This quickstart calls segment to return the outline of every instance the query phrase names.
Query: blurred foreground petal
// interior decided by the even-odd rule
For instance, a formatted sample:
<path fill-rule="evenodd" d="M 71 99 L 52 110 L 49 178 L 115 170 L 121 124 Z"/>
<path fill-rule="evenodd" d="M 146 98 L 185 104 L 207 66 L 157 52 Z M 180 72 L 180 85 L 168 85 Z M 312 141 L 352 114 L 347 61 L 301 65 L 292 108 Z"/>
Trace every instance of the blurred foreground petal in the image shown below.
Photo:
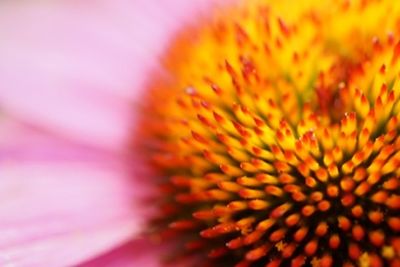
<path fill-rule="evenodd" d="M 94 260 L 87 262 L 81 265 L 81 267 L 98 267 L 102 266 L 115 267 L 131 266 L 135 263 L 135 266 L 158 267 L 161 267 L 160 258 L 159 259 L 160 251 L 160 247 L 150 243 L 145 240 L 141 239 L 139 240 L 133 241 L 123 245 L 116 249 L 104 255 L 99 257 Z"/>
<path fill-rule="evenodd" d="M 73 265 L 110 249 L 130 239 L 137 232 L 141 222 L 134 212 L 136 207 L 131 201 L 130 185 L 123 179 L 123 172 L 118 173 L 116 169 L 104 164 L 106 167 L 77 163 L 59 163 L 46 164 L 35 162 L 21 164 L 11 161 L 2 161 L 0 167 L 2 171 L 0 175 L 0 196 L 2 204 L 0 208 L 0 261 L 2 266 L 62 266 Z M 121 179 L 115 176 L 119 174 Z"/>

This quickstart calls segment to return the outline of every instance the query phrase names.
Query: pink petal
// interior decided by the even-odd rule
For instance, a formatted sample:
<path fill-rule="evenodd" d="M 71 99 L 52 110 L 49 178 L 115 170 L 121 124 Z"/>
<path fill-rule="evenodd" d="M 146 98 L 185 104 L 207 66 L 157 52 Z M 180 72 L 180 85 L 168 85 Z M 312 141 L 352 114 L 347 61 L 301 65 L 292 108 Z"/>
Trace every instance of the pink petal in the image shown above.
<path fill-rule="evenodd" d="M 52 133 L 43 130 L 36 127 L 19 122 L 10 118 L 3 118 L 0 123 L 0 160 L 8 160 L 18 161 L 18 163 L 22 163 L 26 161 L 42 161 L 43 164 L 50 164 L 56 161 L 71 161 L 92 162 L 105 162 L 121 160 L 121 163 L 127 156 L 122 153 L 113 153 L 107 150 L 83 144 L 78 144 L 73 142 L 69 139 L 59 137 Z"/>
<path fill-rule="evenodd" d="M 99 267 L 103 266 L 112 267 L 138 266 L 155 267 L 176 267 L 197 266 L 195 258 L 188 258 L 184 260 L 181 258 L 176 261 L 166 261 L 171 255 L 175 250 L 168 247 L 168 244 L 156 244 L 144 238 L 139 239 L 127 243 L 95 259 L 86 262 L 80 265 L 80 267 Z"/>
<path fill-rule="evenodd" d="M 109 253 L 103 255 L 93 260 L 87 262 L 81 265 L 81 267 L 98 267 L 103 266 L 114 267 L 135 266 L 158 267 L 162 266 L 160 259 L 161 247 L 154 244 L 152 244 L 148 241 L 143 239 L 139 239 L 125 244 L 117 248 Z"/>
<path fill-rule="evenodd" d="M 133 237 L 142 223 L 140 214 L 134 214 L 138 208 L 132 200 L 132 185 L 124 178 L 125 170 L 117 164 L 90 164 L 78 162 L 55 162 L 48 164 L 38 161 L 26 162 L 22 165 L 12 160 L 5 160 L 0 163 L 0 198 L 1 202 L 0 209 L 0 262 L 2 266 L 70 266 L 109 250 Z"/>
<path fill-rule="evenodd" d="M 9 1 L 0 3 L 0 35 L 2 39 L 0 46 L 0 105 L 7 111 L 27 121 L 43 125 L 55 132 L 89 143 L 115 149 L 123 147 L 131 132 L 133 116 L 141 102 L 136 98 L 143 89 L 143 83 L 148 77 L 148 71 L 156 67 L 157 58 L 165 47 L 172 33 L 195 14 L 209 5 L 210 0 L 184 1 L 180 0 L 160 1 L 126 1 L 122 0 L 110 1 L 64 1 L 21 2 Z"/>

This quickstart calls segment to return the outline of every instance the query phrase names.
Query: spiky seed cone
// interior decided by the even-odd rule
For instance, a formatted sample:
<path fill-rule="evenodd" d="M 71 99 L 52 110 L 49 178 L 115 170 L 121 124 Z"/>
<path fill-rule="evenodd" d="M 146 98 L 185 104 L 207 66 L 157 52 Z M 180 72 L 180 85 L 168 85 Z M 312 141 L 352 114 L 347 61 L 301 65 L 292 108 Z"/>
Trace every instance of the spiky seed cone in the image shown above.
<path fill-rule="evenodd" d="M 400 267 L 400 139 L 399 135 L 400 87 L 400 45 L 399 40 L 400 2 L 396 1 L 305 1 L 274 1 L 254 2 L 222 12 L 213 19 L 183 33 L 170 50 L 165 60 L 169 75 L 156 81 L 149 95 L 142 126 L 146 154 L 158 171 L 160 216 L 155 221 L 161 238 L 174 239 L 182 249 L 180 255 L 193 255 L 196 266 L 389 266 Z"/>

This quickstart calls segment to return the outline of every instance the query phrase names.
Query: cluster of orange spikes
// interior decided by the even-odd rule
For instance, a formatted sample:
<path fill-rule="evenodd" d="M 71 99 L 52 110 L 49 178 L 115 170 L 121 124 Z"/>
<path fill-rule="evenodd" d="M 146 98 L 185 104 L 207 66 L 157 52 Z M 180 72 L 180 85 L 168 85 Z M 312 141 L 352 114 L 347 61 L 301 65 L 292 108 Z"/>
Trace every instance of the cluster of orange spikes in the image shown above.
<path fill-rule="evenodd" d="M 400 48 L 398 23 L 400 16 L 377 27 L 388 29 L 384 34 L 372 26 L 366 29 L 357 24 L 348 24 L 346 30 L 340 29 L 355 17 L 384 16 L 379 10 L 396 9 L 392 1 L 331 1 L 318 5 L 311 1 L 302 0 L 298 2 L 284 1 L 269 1 L 226 11 L 214 21 L 197 28 L 177 41 L 166 60 L 171 76 L 156 83 L 151 91 L 143 126 L 145 132 L 146 150 L 159 174 L 160 192 L 156 199 L 160 204 L 161 216 L 155 221 L 160 230 L 158 237 L 173 240 L 185 248 L 176 257 L 190 257 L 193 266 L 314 266 L 400 266 L 400 138 L 399 133 L 400 91 Z M 284 13 L 298 4 L 300 10 Z"/>

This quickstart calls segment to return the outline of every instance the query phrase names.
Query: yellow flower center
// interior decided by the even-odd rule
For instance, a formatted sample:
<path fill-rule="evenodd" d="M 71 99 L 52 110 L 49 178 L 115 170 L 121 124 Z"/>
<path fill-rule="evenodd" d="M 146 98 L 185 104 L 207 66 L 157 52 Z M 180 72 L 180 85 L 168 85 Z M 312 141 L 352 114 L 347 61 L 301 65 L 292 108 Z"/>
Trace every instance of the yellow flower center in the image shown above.
<path fill-rule="evenodd" d="M 155 220 L 160 238 L 176 240 L 179 247 L 175 257 L 192 255 L 196 266 L 400 266 L 400 141 L 399 132 L 400 92 L 400 1 L 290 0 L 269 0 L 248 2 L 220 12 L 211 19 L 181 33 L 164 60 L 169 74 L 155 80 L 148 97 L 143 123 L 146 152 L 158 174 L 160 217 Z"/>

